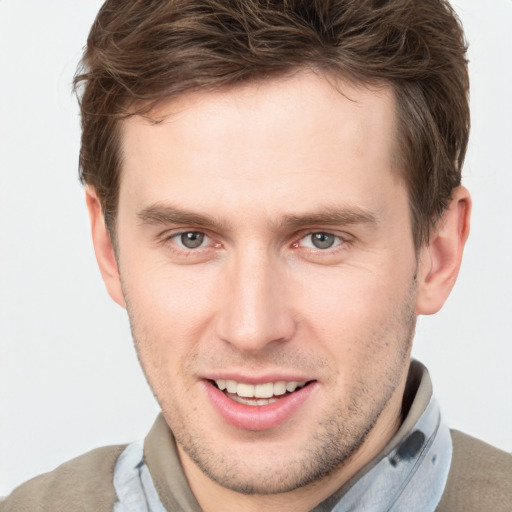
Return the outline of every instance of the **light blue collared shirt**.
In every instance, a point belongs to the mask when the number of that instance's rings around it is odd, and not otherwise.
[[[441,499],[447,481],[452,455],[452,442],[449,430],[442,421],[438,405],[432,396],[428,405],[410,432],[399,445],[354,483],[335,505],[331,512],[434,512]],[[143,441],[129,444],[117,461],[114,474],[114,484],[118,498],[113,512],[166,512],[156,490],[143,455]]]

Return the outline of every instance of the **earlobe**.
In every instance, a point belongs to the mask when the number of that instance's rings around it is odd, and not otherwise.
[[[465,187],[459,186],[454,192],[452,201],[440,220],[432,231],[428,245],[421,249],[419,259],[418,284],[418,293],[416,309],[418,314],[428,315],[436,313],[442,307],[449,295],[455,283],[461,264],[463,251],[469,232],[470,223],[471,201],[469,193]]]
[[[106,226],[104,217],[99,199],[94,188],[87,186],[85,191],[86,193],[86,202],[89,214],[91,226],[91,231],[95,253],[102,277],[108,292],[112,299],[122,307],[126,307],[121,285],[120,277],[114,249],[110,234]]]

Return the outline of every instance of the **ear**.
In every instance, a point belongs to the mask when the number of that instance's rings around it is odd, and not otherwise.
[[[455,190],[449,206],[430,234],[430,242],[420,250],[418,280],[419,287],[416,308],[417,314],[430,315],[440,310],[448,297],[455,283],[460,268],[463,251],[469,232],[470,223],[471,201],[469,193],[465,187],[460,186]]]
[[[126,305],[122,291],[121,282],[117,263],[115,253],[110,234],[106,226],[104,217],[98,197],[93,187],[87,186],[85,191],[86,195],[86,202],[90,218],[92,238],[96,257],[104,283],[111,298],[122,307],[126,307]]]

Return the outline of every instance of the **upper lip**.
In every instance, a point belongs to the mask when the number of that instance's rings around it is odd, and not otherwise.
[[[281,373],[271,373],[255,376],[248,375],[241,372],[214,372],[205,374],[201,377],[206,380],[232,380],[241,383],[253,384],[254,385],[263,384],[272,382],[273,383],[282,381],[287,382],[293,382],[295,381],[300,382],[304,381],[309,382],[316,379],[310,377],[303,374]]]

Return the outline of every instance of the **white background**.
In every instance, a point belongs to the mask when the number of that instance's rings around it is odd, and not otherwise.
[[[0,495],[6,495],[15,485],[68,459],[100,445],[122,443],[145,436],[158,410],[135,359],[125,312],[110,301],[101,282],[90,243],[83,191],[77,180],[79,129],[76,103],[70,92],[70,82],[100,0],[0,0]],[[449,424],[512,452],[512,0],[459,0],[454,4],[466,28],[470,45],[473,129],[464,175],[474,199],[472,232],[457,287],[442,312],[434,317],[420,319],[414,353],[430,367],[436,393]]]

